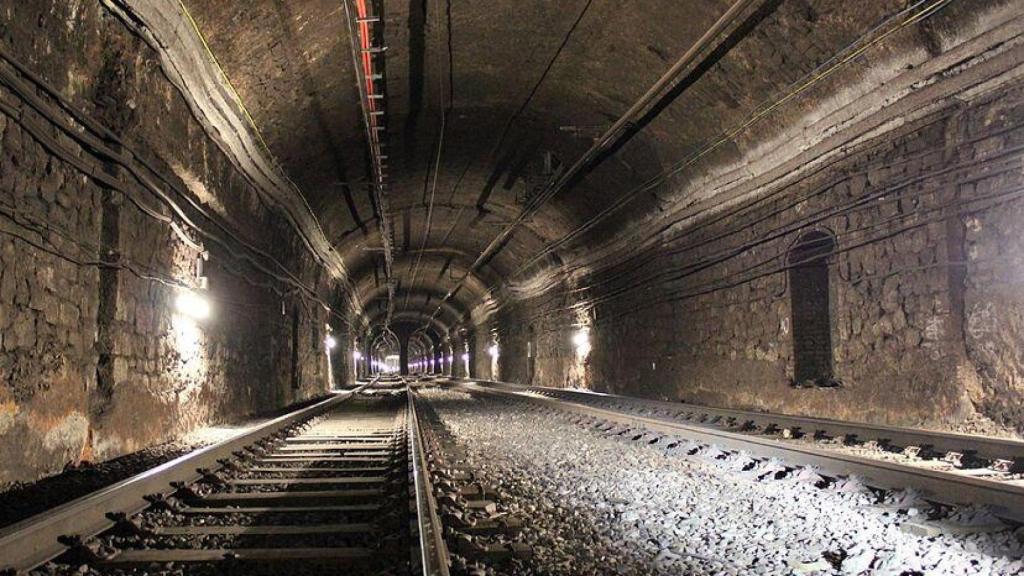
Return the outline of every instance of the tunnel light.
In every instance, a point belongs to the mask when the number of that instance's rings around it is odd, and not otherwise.
[[[494,344],[489,347],[488,351],[489,355],[493,358],[497,358],[499,355],[499,348],[497,344]]]
[[[324,342],[327,349],[330,350],[334,349],[338,345],[336,340],[333,336],[329,335],[325,338]]]
[[[210,317],[211,308],[207,299],[200,295],[190,290],[184,290],[178,296],[175,303],[176,310],[181,314],[197,320],[202,320]]]
[[[467,353],[463,353],[461,356],[462,360],[468,362],[469,358],[469,354]]]
[[[454,356],[452,355],[448,355],[447,358],[447,363],[450,364],[453,362],[454,358]]]
[[[579,330],[573,335],[572,340],[574,346],[576,350],[577,355],[582,356],[588,355],[591,349],[589,337],[589,330],[585,328]]]
[[[353,354],[353,360],[358,361],[362,359],[362,355],[360,351],[354,349]]]

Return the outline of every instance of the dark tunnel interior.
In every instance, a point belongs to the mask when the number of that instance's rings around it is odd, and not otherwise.
[[[0,487],[29,483],[86,463],[106,462],[183,437],[198,429],[307,402],[377,374],[431,374],[706,406],[1021,440],[1024,425],[1024,7],[1019,0],[628,0],[249,0],[30,0],[0,2]]]

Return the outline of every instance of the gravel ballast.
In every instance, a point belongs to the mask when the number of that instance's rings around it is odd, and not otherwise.
[[[519,538],[533,547],[533,558],[493,567],[500,573],[529,574],[923,574],[933,575],[1018,574],[1024,572],[1021,543],[1012,531],[921,537],[902,530],[901,523],[920,522],[922,517],[875,505],[875,497],[852,482],[825,488],[815,487],[812,474],[792,474],[783,479],[762,479],[733,465],[713,448],[691,456],[630,440],[632,434],[613,438],[572,422],[566,413],[535,410],[490,398],[484,399],[453,391],[431,390],[423,393],[468,455],[469,464],[483,481],[495,487],[502,502],[527,523]]]

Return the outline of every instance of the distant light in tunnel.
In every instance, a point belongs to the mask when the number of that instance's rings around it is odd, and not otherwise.
[[[362,359],[362,355],[360,351],[354,349],[353,354],[353,360],[358,361]]]
[[[325,338],[324,342],[327,349],[330,350],[334,349],[338,345],[336,340],[333,336],[329,335]]]
[[[182,290],[176,299],[175,304],[176,310],[183,315],[196,320],[202,320],[208,318],[211,312],[211,307],[208,300],[202,296],[190,290]]]
[[[489,347],[488,351],[489,355],[493,358],[497,358],[499,355],[499,348],[497,344],[494,344]]]

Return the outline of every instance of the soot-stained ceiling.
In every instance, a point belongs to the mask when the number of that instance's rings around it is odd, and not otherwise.
[[[185,5],[275,157],[304,196],[347,268],[355,295],[370,321],[433,325],[440,332],[465,321],[472,310],[490,310],[513,298],[536,296],[557,283],[571,283],[623,257],[594,259],[629,240],[636,227],[647,226],[670,204],[684,202],[712,166],[733,164],[859,83],[869,82],[904,54],[935,50],[945,33],[970,17],[971,3],[814,0],[747,1],[722,33],[707,40],[688,66],[644,113],[628,124],[623,138],[540,204],[536,196],[564,172],[735,4],[716,0],[636,0],[626,3],[597,0],[367,0],[375,46],[387,46],[373,57],[383,88],[388,219],[391,235],[393,291],[388,291],[379,210],[371,192],[372,173],[351,34],[359,0],[185,0]],[[880,47],[856,56],[797,98],[785,99],[795,84],[829,69],[846,47],[896,17],[925,9],[937,11],[925,25],[895,31]],[[768,101],[784,103],[737,132],[728,134]],[[656,178],[697,153],[707,162],[660,179]]]

